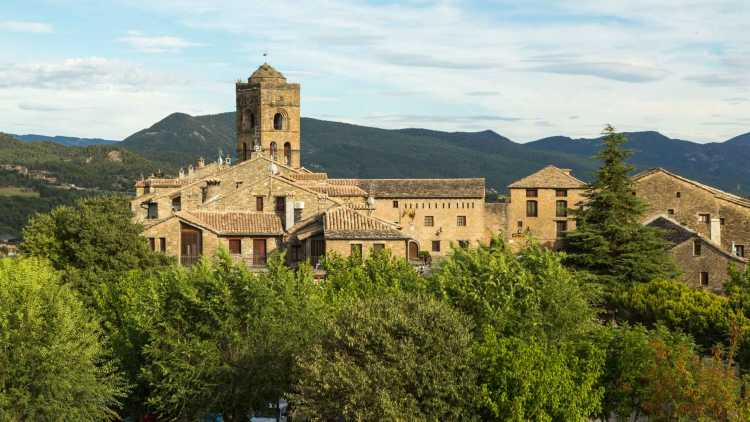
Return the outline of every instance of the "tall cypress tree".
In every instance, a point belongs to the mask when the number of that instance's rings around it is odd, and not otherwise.
[[[586,270],[597,276],[604,283],[626,284],[650,281],[654,279],[672,277],[677,274],[675,265],[667,251],[666,244],[660,231],[640,224],[647,206],[636,196],[632,180],[628,174],[634,169],[624,161],[632,154],[622,147],[628,139],[609,125],[604,130],[603,148],[596,157],[602,161],[602,165],[598,170],[594,181],[589,184],[584,194],[585,204],[576,214],[578,223],[577,229],[569,234],[566,241],[566,263],[576,268]]]

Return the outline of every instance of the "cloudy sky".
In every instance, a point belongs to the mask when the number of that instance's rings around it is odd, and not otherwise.
[[[0,11],[0,131],[121,139],[176,111],[197,115],[230,111],[234,106],[233,81],[247,78],[268,53],[268,62],[301,85],[304,116],[389,128],[420,127],[447,130],[494,130],[519,142],[555,135],[595,136],[607,122],[622,130],[658,130],[669,136],[703,142],[720,141],[750,130],[750,0],[721,0],[429,1],[249,0],[1,0]]]

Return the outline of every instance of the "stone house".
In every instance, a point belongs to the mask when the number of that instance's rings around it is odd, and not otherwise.
[[[738,270],[745,270],[747,266],[747,260],[729,252],[720,245],[701,234],[681,224],[668,216],[655,216],[644,224],[663,230],[665,240],[670,244],[670,251],[682,274],[682,280],[691,287],[711,289],[718,292],[723,290],[723,285],[729,275],[729,269],[733,267]]]
[[[448,254],[452,245],[474,245],[487,241],[505,227],[505,211],[503,207],[485,205],[485,179],[334,179],[321,172],[312,172],[301,166],[300,147],[299,84],[288,84],[284,76],[266,63],[250,76],[247,83],[237,83],[237,164],[223,158],[209,164],[201,159],[174,178],[152,177],[136,182],[136,197],[130,202],[136,221],[144,225],[144,234],[153,249],[179,258],[184,265],[192,264],[201,256],[214,254],[220,246],[226,248],[237,259],[254,266],[264,266],[269,253],[284,249],[290,265],[302,261],[316,262],[324,253],[335,252],[345,256],[367,254],[386,247],[396,255],[416,261],[424,250],[437,259]]]
[[[563,169],[550,165],[509,185],[509,196],[510,200],[507,206],[507,226],[506,231],[509,243],[514,249],[522,246],[526,238],[532,237],[543,246],[556,248],[561,246],[561,242],[567,232],[574,230],[576,223],[571,211],[581,205],[586,184],[572,175],[570,169]]]

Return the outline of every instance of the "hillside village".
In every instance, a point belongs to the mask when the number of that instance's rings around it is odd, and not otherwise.
[[[374,179],[330,178],[326,173],[310,171],[301,165],[300,106],[300,84],[289,83],[283,75],[268,64],[261,65],[246,82],[237,82],[237,162],[222,158],[209,164],[202,159],[184,168],[176,178],[151,177],[138,181],[131,206],[153,250],[177,257],[184,264],[193,264],[203,255],[212,256],[222,246],[238,260],[255,267],[264,267],[271,252],[284,249],[289,266],[308,261],[315,263],[326,253],[363,256],[385,248],[413,262],[426,264],[447,256],[453,246],[474,246],[487,243],[495,236],[502,236],[513,248],[519,248],[531,238],[550,248],[560,248],[568,232],[576,229],[575,209],[584,206],[585,183],[569,171],[551,165],[509,184],[506,200],[498,203],[487,202],[485,179]],[[663,229],[686,284],[720,291],[731,266],[741,270],[748,266],[744,248],[750,244],[750,201],[656,167],[633,176],[637,195],[648,207],[643,224]]]

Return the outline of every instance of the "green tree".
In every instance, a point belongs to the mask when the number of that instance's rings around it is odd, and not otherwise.
[[[48,263],[35,259],[3,259],[0,263],[0,421],[26,421],[37,420],[64,421],[68,420],[85,421],[113,420],[118,418],[115,411],[126,390],[122,379],[109,359],[107,350],[103,347],[99,326],[69,287],[58,284],[58,277]]]
[[[80,199],[73,207],[60,206],[45,214],[39,214],[33,217],[24,229],[21,249],[24,254],[48,259],[56,269],[65,271],[62,279],[84,294],[84,298],[88,300],[94,287],[103,281],[107,281],[118,274],[133,269],[144,269],[166,264],[171,261],[166,257],[151,251],[142,235],[143,227],[132,222],[133,215],[125,196],[102,196]]]
[[[675,266],[666,249],[666,244],[660,232],[641,223],[645,209],[644,203],[634,194],[635,190],[629,174],[634,168],[624,161],[632,154],[622,147],[627,141],[625,135],[616,132],[612,126],[607,126],[604,131],[604,146],[598,157],[602,162],[593,182],[589,184],[584,195],[586,205],[576,211],[577,223],[576,230],[568,234],[565,244],[567,254],[566,264],[594,273],[606,284],[644,282],[659,278],[669,278],[676,274]]]
[[[143,350],[148,361],[142,372],[150,388],[149,404],[169,420],[195,420],[212,413],[221,413],[226,421],[245,420],[253,411],[263,409],[287,394],[296,380],[294,361],[297,356],[308,353],[308,346],[320,330],[324,310],[319,288],[313,281],[311,269],[307,266],[295,271],[285,267],[282,255],[269,259],[269,272],[251,273],[243,265],[234,265],[225,250],[212,261],[204,260],[190,269],[174,268],[162,273],[163,282],[158,283],[160,302],[157,308],[148,311],[156,316],[156,323],[149,330],[149,341]]]
[[[474,333],[477,358],[482,368],[479,380],[487,420],[581,420],[598,411],[603,392],[596,383],[604,365],[604,351],[597,345],[600,328],[595,319],[595,313],[584,283],[562,265],[560,254],[532,245],[517,255],[512,254],[498,238],[489,245],[473,249],[456,248],[431,281],[430,288],[436,295],[473,318],[477,328]]]
[[[323,262],[323,267],[326,271],[326,277],[323,283],[330,299],[334,300],[340,296],[365,296],[375,294],[386,294],[394,292],[406,291],[414,293],[425,291],[425,283],[412,266],[404,258],[394,257],[388,249],[371,254],[364,259],[355,256],[346,258],[335,254],[326,255]]]
[[[315,420],[471,420],[475,414],[476,370],[472,362],[471,321],[445,304],[423,295],[396,293],[368,296],[340,302],[334,317],[327,323],[320,342],[297,359],[301,369],[300,379],[291,398],[296,414]]]
[[[738,339],[742,344],[750,333],[750,321],[741,311],[734,309],[730,298],[703,290],[694,289],[677,280],[657,280],[652,282],[635,285],[613,297],[612,303],[618,311],[617,318],[635,324],[642,324],[648,327],[663,325],[668,328],[690,334],[704,350],[709,350],[714,346],[720,344],[728,346],[734,332],[738,334]],[[744,367],[746,355],[743,349],[740,353],[740,361]]]

